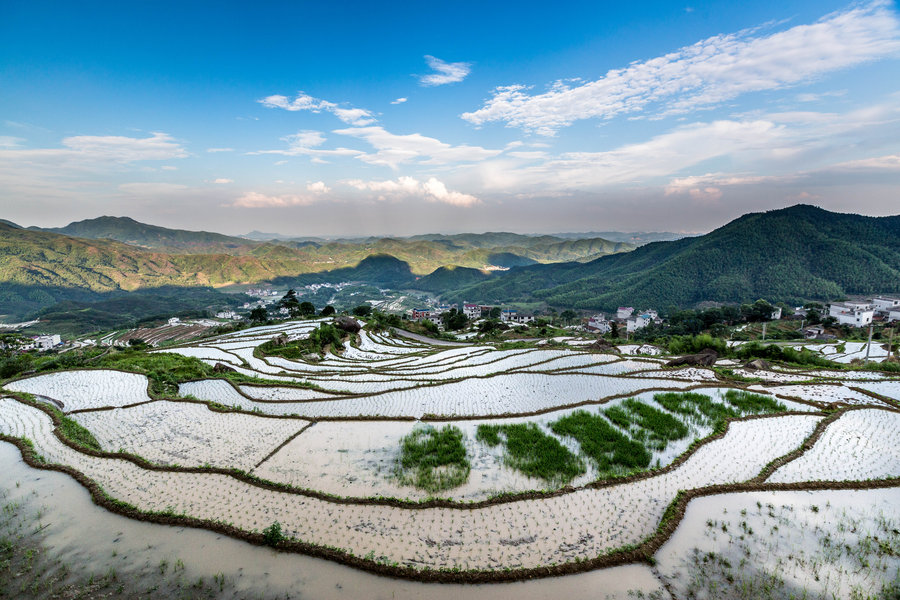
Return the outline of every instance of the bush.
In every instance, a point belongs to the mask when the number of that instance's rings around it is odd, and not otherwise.
[[[727,355],[728,349],[725,340],[706,334],[694,335],[674,336],[668,340],[667,349],[671,354],[695,354],[707,349],[713,349],[720,355]]]

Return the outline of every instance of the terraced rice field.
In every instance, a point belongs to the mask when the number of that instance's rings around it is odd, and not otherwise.
[[[272,382],[250,384],[225,378],[180,382],[178,398],[150,398],[145,375],[105,370],[55,372],[9,382],[0,401],[0,433],[18,442],[39,464],[60,465],[95,489],[96,500],[136,518],[192,524],[393,575],[459,581],[498,580],[577,572],[650,557],[672,531],[691,495],[765,489],[820,489],[829,485],[895,486],[900,475],[898,380],[872,374],[862,380],[831,373],[747,371],[761,381],[738,393],[709,368],[668,368],[655,356],[584,351],[583,347],[500,350],[490,345],[447,347],[365,330],[345,343],[341,352],[310,361],[264,356],[258,347],[277,336],[301,340],[322,322],[311,320],[250,329],[168,350]],[[401,452],[412,431],[450,431],[415,460],[439,475],[451,459],[466,466],[463,482],[439,491],[416,488],[399,470]],[[80,447],[60,434],[64,419],[48,403],[92,434],[101,451]],[[547,449],[546,456],[529,455],[522,438]]]

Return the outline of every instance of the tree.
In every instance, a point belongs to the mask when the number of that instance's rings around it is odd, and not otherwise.
[[[354,315],[360,317],[364,317],[368,316],[372,313],[372,309],[370,305],[360,305],[356,307],[352,311]]]
[[[333,306],[329,305],[327,305],[327,306],[323,308],[320,314],[321,316],[325,317],[329,316],[334,315],[336,311],[335,310]]]
[[[468,319],[464,313],[454,308],[440,315],[446,330],[459,330],[466,326]]]
[[[259,306],[251,310],[249,317],[250,321],[256,323],[260,323],[265,322],[268,318],[268,312],[266,308],[261,306]]]
[[[316,311],[315,306],[311,302],[305,301],[300,303],[298,309],[298,313],[302,316],[306,317],[314,315]]]
[[[567,309],[560,314],[560,318],[567,324],[569,324],[577,317],[577,313],[571,309]]]
[[[285,308],[288,310],[291,317],[297,317],[300,312],[300,303],[294,289],[289,289],[285,296],[281,298],[278,304],[280,308]]]
[[[500,307],[492,307],[489,312],[489,318],[496,319],[500,318],[502,311]]]
[[[619,336],[619,328],[617,323],[616,322],[612,322],[610,326],[610,337],[616,340]]]
[[[745,318],[750,322],[759,322],[770,321],[774,308],[770,303],[762,299],[758,299],[754,304],[745,304],[741,306],[741,311]]]

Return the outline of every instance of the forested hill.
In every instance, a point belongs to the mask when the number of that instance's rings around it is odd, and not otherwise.
[[[75,222],[60,228],[39,228],[33,227],[28,229],[57,233],[73,237],[92,239],[109,239],[140,247],[169,252],[192,253],[219,253],[238,254],[247,253],[260,243],[212,232],[171,229],[139,222],[128,217],[104,216]]]
[[[674,241],[652,243],[625,254],[610,255],[584,264],[572,263],[528,266],[445,294],[448,299],[475,299],[480,302],[544,301],[555,306],[585,309],[612,310],[621,305],[644,307],[690,306],[703,301],[742,302],[765,298],[774,301],[797,302],[808,299],[833,299],[849,294],[900,292],[900,216],[874,217],[834,213],[806,204],[768,212],[747,214],[706,235]]]

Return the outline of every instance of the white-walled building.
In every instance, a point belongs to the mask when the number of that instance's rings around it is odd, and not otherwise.
[[[896,309],[898,310],[893,310],[888,313],[887,317],[887,321],[890,322],[896,321],[900,321],[900,309]]]
[[[482,313],[481,309],[478,304],[464,303],[463,306],[463,312],[465,316],[469,319],[473,320],[481,318]]]
[[[627,319],[633,315],[634,309],[633,307],[618,307],[616,317],[618,319]]]
[[[873,306],[864,303],[852,302],[846,303],[834,303],[829,306],[829,316],[834,317],[839,324],[859,327],[863,327],[872,323],[875,311]]]
[[[529,315],[520,315],[516,310],[508,309],[501,312],[501,321],[503,322],[525,324],[534,321],[534,317]]]
[[[872,304],[874,307],[876,312],[886,315],[893,311],[900,311],[900,298],[890,297],[876,297],[872,299]]]
[[[645,314],[635,316],[631,317],[626,320],[626,328],[627,332],[632,333],[637,330],[645,327],[650,324],[652,320],[649,315]]]
[[[591,317],[585,325],[585,329],[592,332],[601,334],[602,335],[608,333],[611,329],[610,323],[606,318],[604,314],[598,314]]]
[[[61,344],[61,336],[57,334],[47,335],[36,336],[34,339],[34,346],[41,351],[51,349],[60,344]]]

